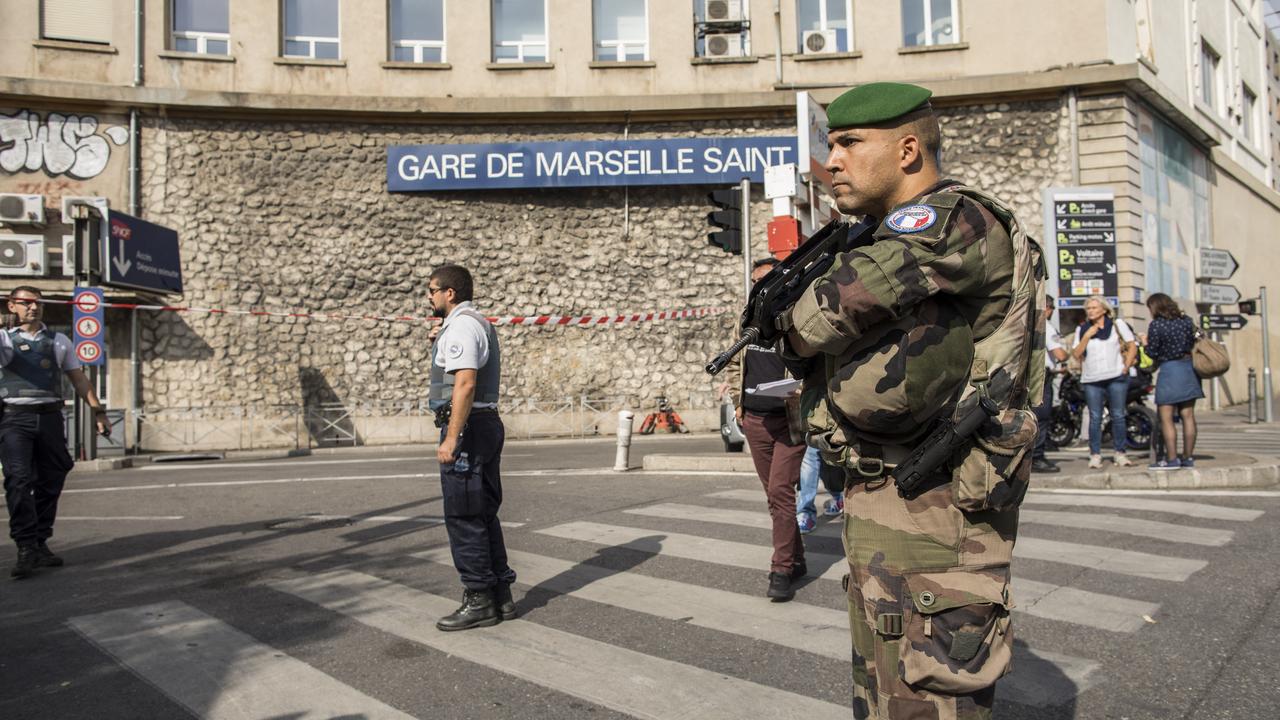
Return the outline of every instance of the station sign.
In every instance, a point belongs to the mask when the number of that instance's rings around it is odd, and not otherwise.
[[[181,294],[183,290],[181,262],[178,236],[175,230],[112,210],[108,214],[108,228],[102,261],[103,271],[103,283],[109,286],[144,290],[166,294]]]
[[[1241,330],[1247,323],[1247,317],[1240,314],[1200,314],[1200,328],[1203,330]]]
[[[1045,191],[1046,223],[1052,230],[1055,251],[1052,263],[1057,279],[1058,308],[1081,308],[1090,297],[1104,299],[1114,306],[1119,300],[1114,192],[1067,188],[1051,188]]]
[[[74,353],[83,366],[103,366],[106,360],[104,330],[103,292],[100,288],[78,287],[74,292],[72,304],[73,310],[73,330],[72,345]]]

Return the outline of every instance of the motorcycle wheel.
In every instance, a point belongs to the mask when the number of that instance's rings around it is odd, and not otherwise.
[[[1078,428],[1072,417],[1069,409],[1059,406],[1052,412],[1047,438],[1060,449],[1068,447],[1075,439],[1078,433]]]
[[[1126,410],[1126,443],[1128,448],[1138,450],[1145,450],[1150,449],[1153,437],[1158,426],[1155,413],[1145,406],[1139,405],[1130,405]]]

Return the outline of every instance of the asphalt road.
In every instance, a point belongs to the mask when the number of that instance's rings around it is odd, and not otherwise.
[[[607,442],[510,443],[504,456],[504,520],[521,619],[493,628],[446,634],[433,630],[434,619],[456,607],[461,591],[448,559],[435,462],[422,451],[396,455],[358,451],[290,460],[181,466],[170,464],[71,477],[52,545],[68,563],[27,580],[0,582],[0,718],[622,718],[849,717],[849,668],[838,522],[827,520],[806,540],[811,576],[788,605],[765,601],[769,533],[763,495],[751,474],[611,473],[615,449]],[[1280,655],[1280,577],[1273,554],[1280,545],[1280,493],[1128,494],[1041,491],[1027,498],[1015,564],[1015,671],[1001,682],[997,718],[1273,718],[1280,696],[1273,659]],[[635,445],[633,466],[645,452],[716,452],[718,439],[648,438]]]

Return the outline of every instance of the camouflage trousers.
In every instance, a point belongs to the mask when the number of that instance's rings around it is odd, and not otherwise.
[[[965,513],[954,506],[950,483],[945,482],[909,500],[901,498],[891,480],[881,478],[849,485],[846,491],[844,543],[850,571],[847,588],[852,645],[853,717],[901,720],[965,720],[990,718],[997,680],[1010,669],[1013,638],[1010,624],[1009,565],[1016,535],[1017,511]]]

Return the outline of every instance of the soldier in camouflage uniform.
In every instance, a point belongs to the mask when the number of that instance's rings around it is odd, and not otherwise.
[[[1028,483],[1036,423],[1027,399],[1040,397],[1043,380],[1043,331],[1036,319],[1044,272],[1040,249],[1001,201],[940,176],[940,131],[925,88],[876,82],[846,92],[828,107],[831,149],[828,161],[838,208],[848,216],[864,215],[880,222],[870,242],[841,251],[828,274],[814,282],[779,323],[786,332],[784,354],[805,377],[811,444],[847,472],[844,541],[849,567],[847,588],[853,651],[854,717],[946,720],[990,717],[996,681],[1010,670],[1011,650],[1009,568],[1017,527],[1017,510]],[[986,395],[1001,411],[915,493],[904,498],[893,484],[893,467],[909,455],[934,426]]]

